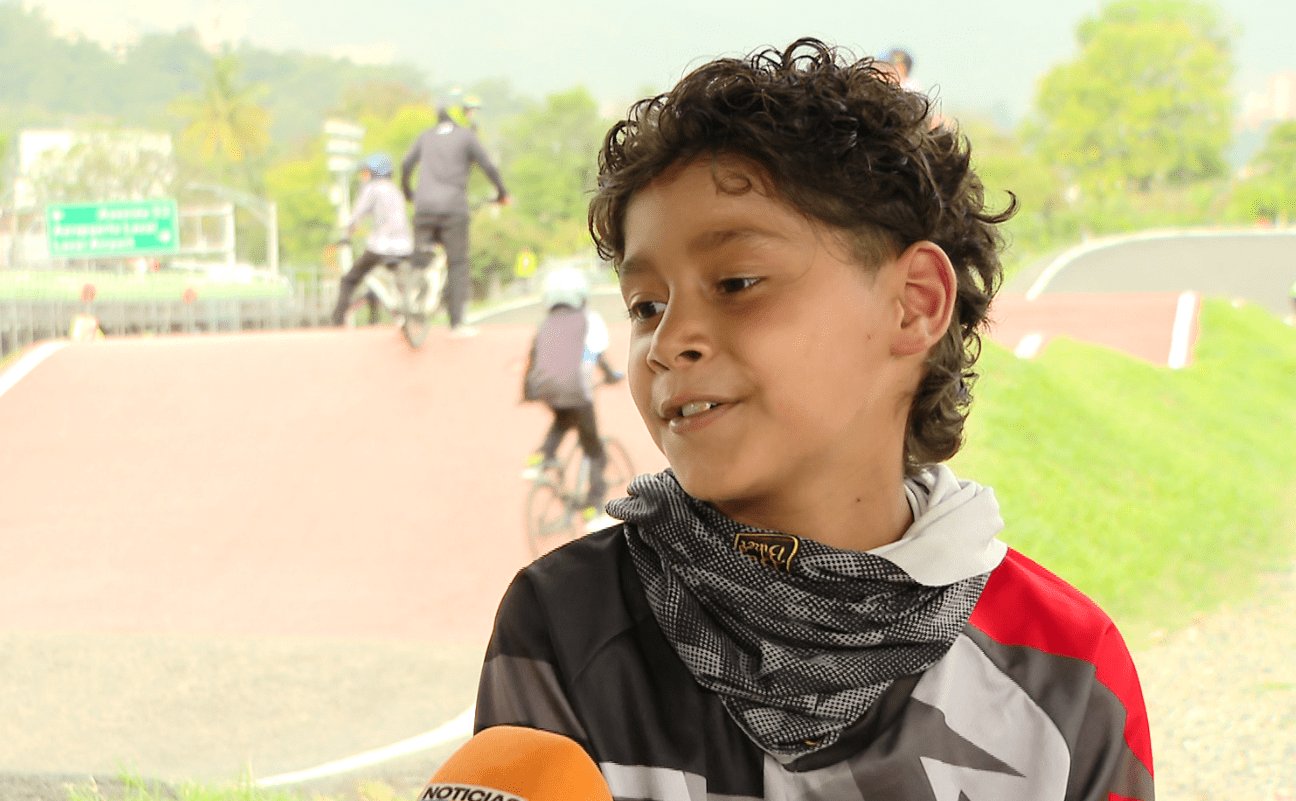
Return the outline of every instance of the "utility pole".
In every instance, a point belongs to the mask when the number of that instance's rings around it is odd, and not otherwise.
[[[344,231],[351,217],[350,194],[351,175],[355,172],[365,132],[364,127],[353,122],[337,119],[325,120],[326,149],[328,169],[335,179],[330,192],[330,199],[337,209],[337,228]],[[337,255],[341,272],[345,273],[351,267],[352,253],[349,244],[338,247]]]

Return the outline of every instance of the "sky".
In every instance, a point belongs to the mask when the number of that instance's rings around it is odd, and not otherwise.
[[[1003,122],[1017,122],[1029,111],[1037,82],[1050,68],[1076,56],[1076,24],[1102,7],[1101,0],[910,0],[906,2],[867,0],[653,0],[622,4],[593,0],[481,0],[449,3],[444,0],[119,0],[24,0],[24,5],[41,7],[59,30],[111,43],[126,43],[143,31],[196,27],[207,42],[247,40],[260,46],[346,56],[365,63],[410,62],[426,71],[432,85],[471,84],[484,78],[506,78],[518,91],[536,98],[582,85],[615,114],[646,92],[667,89],[690,68],[718,55],[741,55],[763,45],[781,46],[808,34],[874,56],[899,45],[915,55],[914,77],[939,96],[946,111],[977,111]],[[1296,3],[1291,0],[1216,0],[1227,21],[1236,28],[1237,97],[1262,88],[1267,74],[1296,68],[1296,49],[1290,34],[1296,27]]]

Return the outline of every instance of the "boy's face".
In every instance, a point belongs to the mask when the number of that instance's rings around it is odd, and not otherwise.
[[[904,280],[893,262],[872,271],[854,261],[841,239],[771,196],[758,172],[735,159],[703,159],[667,173],[633,196],[627,208],[625,250],[620,284],[632,323],[629,368],[631,391],[643,419],[686,491],[743,523],[788,531],[805,506],[840,502],[843,492],[857,499],[871,486],[895,484],[903,474],[903,439],[909,402],[918,377],[912,361],[894,355],[892,337],[901,320]],[[748,176],[754,188],[738,195],[718,190],[716,177]]]

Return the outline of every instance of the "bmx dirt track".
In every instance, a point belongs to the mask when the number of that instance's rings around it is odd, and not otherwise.
[[[258,778],[303,770],[421,735],[456,717],[471,705],[483,647],[499,596],[516,571],[530,560],[520,523],[526,486],[517,473],[548,422],[544,409],[516,402],[532,325],[514,322],[487,326],[475,338],[453,339],[435,329],[423,349],[412,352],[391,328],[120,339],[61,347],[0,398],[0,673],[0,776],[112,777],[125,769],[166,780],[229,780],[247,772]],[[624,440],[641,472],[665,466],[642,427],[624,384],[599,391],[600,425]],[[1012,349],[1020,331],[1060,332],[1017,311],[1002,316],[1003,344]],[[433,751],[404,758],[412,783],[427,777],[439,754]],[[613,362],[624,364],[626,324],[611,324]],[[1165,352],[1161,341],[1143,347],[1150,355]],[[1147,301],[1165,308],[1175,295]]]
[[[4,531],[0,572],[0,773],[113,776],[122,766],[165,779],[228,779],[250,769],[258,777],[305,769],[425,733],[467,709],[497,600],[516,571],[531,559],[522,532],[522,464],[548,424],[545,411],[517,403],[530,326],[489,326],[473,339],[453,339],[436,329],[422,350],[412,352],[392,329],[103,340],[61,348],[0,398],[0,531]],[[599,390],[603,428],[622,437],[641,470],[663,467],[623,385]],[[614,353],[625,354],[624,327],[614,332]]]

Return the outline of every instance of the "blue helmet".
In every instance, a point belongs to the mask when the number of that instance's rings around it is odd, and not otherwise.
[[[390,177],[393,173],[393,162],[390,156],[384,153],[375,153],[366,157],[362,163],[362,167],[367,170],[376,178]]]

